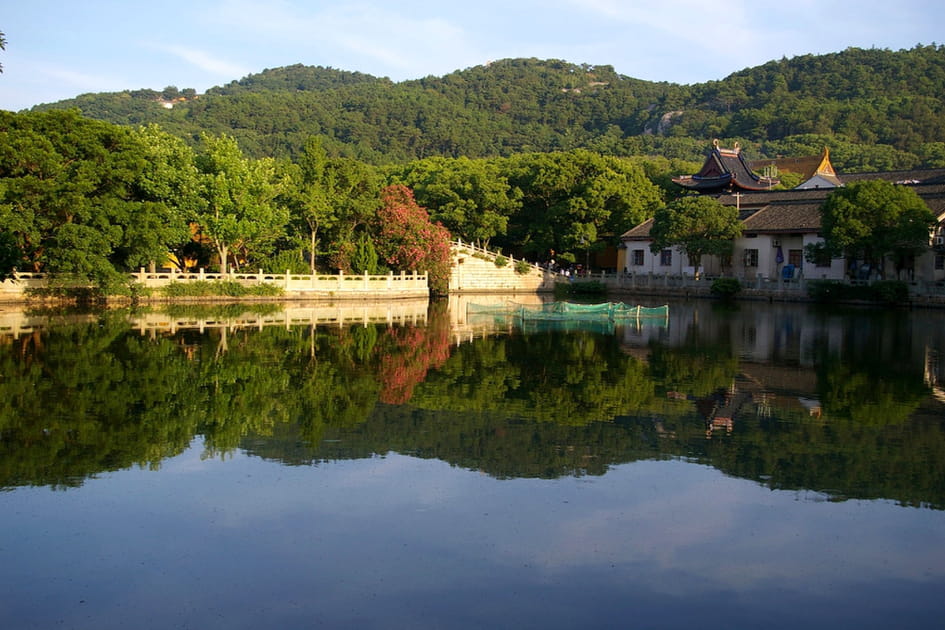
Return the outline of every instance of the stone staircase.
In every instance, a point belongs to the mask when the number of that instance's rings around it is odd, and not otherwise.
[[[525,293],[552,292],[559,275],[535,265],[480,248],[471,244],[455,241],[451,248],[451,273],[449,285],[449,293]]]

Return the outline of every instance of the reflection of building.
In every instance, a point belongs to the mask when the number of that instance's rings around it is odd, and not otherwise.
[[[711,439],[714,433],[724,432],[724,434],[730,434],[733,430],[736,416],[745,404],[751,401],[752,395],[748,392],[740,390],[733,381],[729,388],[716,391],[712,395],[695,400],[695,407],[705,420],[706,428],[706,438]]]
[[[821,207],[832,190],[847,183],[870,179],[878,179],[909,186],[922,198],[938,219],[938,226],[931,236],[929,251],[905,266],[902,279],[931,282],[945,280],[945,169],[932,169],[848,175],[838,175],[830,164],[829,153],[826,149],[820,156],[747,162],[740,151],[721,149],[716,143],[698,174],[674,179],[683,188],[716,197],[724,205],[737,207],[744,234],[735,241],[732,258],[702,257],[703,273],[731,275],[748,279],[771,278],[844,279],[849,268],[843,258],[826,258],[812,262],[805,259],[805,247],[824,242],[821,233]],[[621,270],[637,274],[692,274],[696,271],[682,253],[674,247],[654,253],[650,251],[652,218],[626,232],[620,237],[626,251]],[[772,173],[796,173],[805,179],[792,190],[769,190],[777,180],[753,173],[752,167]]]
[[[942,361],[941,353],[926,346],[925,352],[924,371],[924,378],[925,382],[932,390],[933,396],[941,402],[945,402],[945,362]]]

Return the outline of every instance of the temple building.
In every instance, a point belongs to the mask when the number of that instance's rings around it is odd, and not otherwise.
[[[737,142],[732,150],[719,147],[718,140],[714,140],[713,146],[700,171],[694,175],[673,178],[673,182],[687,189],[704,194],[743,191],[758,191],[769,190],[778,185],[780,180],[775,177],[760,176],[753,171],[741,152]]]
[[[720,149],[716,141],[699,174],[673,179],[683,188],[712,196],[725,205],[736,207],[743,229],[742,236],[735,241],[732,257],[702,257],[702,268],[695,270],[680,250],[671,247],[655,253],[650,251],[652,218],[621,235],[622,246],[618,258],[618,269],[630,273],[732,275],[746,279],[765,278],[838,280],[851,277],[851,270],[857,262],[834,257],[809,262],[805,256],[806,246],[824,242],[821,233],[821,207],[834,188],[856,181],[877,179],[911,187],[922,198],[939,221],[930,235],[930,248],[898,270],[898,279],[919,282],[945,282],[945,168],[871,173],[837,174],[830,162],[827,148],[820,156],[756,161],[749,164],[737,150]],[[777,183],[776,174],[787,172],[800,174],[804,180],[798,187],[788,190],[770,190]],[[891,264],[881,275],[887,280],[895,277]],[[878,270],[866,270],[868,275],[856,279],[876,279]],[[754,175],[752,168],[769,171],[766,175]],[[864,269],[857,265],[858,274]]]

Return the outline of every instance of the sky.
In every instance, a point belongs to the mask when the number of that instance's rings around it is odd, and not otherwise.
[[[298,64],[357,71],[398,81],[441,75],[505,58],[526,57],[564,60],[575,64],[610,65],[620,74],[639,79],[687,84],[719,80],[736,71],[786,57],[837,52],[850,47],[898,50],[945,40],[945,4],[939,0],[792,0],[785,2],[726,0],[716,5],[700,0],[478,0],[474,2],[449,2],[442,0],[265,0],[81,0],[0,0],[0,29],[7,42],[0,54],[0,109],[16,111],[86,93],[174,87],[203,91],[266,69]]]

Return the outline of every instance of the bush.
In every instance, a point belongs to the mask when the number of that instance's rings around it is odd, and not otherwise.
[[[814,301],[827,303],[839,301],[845,299],[850,299],[851,289],[853,288],[839,281],[821,280],[808,282],[808,294]]]
[[[351,259],[352,272],[357,273],[366,273],[370,275],[374,275],[380,273],[379,257],[372,240],[366,233],[362,233],[356,243]]]
[[[608,287],[599,281],[573,281],[575,282],[563,283],[560,282],[555,285],[555,294],[561,296],[597,296],[606,295]]]
[[[250,285],[245,285],[232,281],[221,281],[199,280],[191,282],[173,282],[162,288],[161,293],[166,297],[244,297],[248,296],[271,297],[282,295],[283,291],[281,287],[267,283],[261,283]]]
[[[287,270],[293,274],[307,274],[311,272],[311,265],[304,257],[303,252],[299,249],[292,250],[283,250],[263,261],[261,267],[265,273],[276,274],[284,274]]]
[[[507,266],[509,262],[508,258],[500,254],[497,254],[494,260],[494,264],[500,268]]]
[[[735,278],[719,278],[714,280],[710,288],[711,294],[724,299],[731,299],[741,291],[742,286],[739,280]]]
[[[839,281],[811,281],[808,285],[808,295],[817,302],[861,301],[876,302],[893,305],[907,303],[909,298],[908,285],[900,281],[879,281],[869,285],[849,285]]]
[[[520,261],[516,261],[514,268],[517,274],[524,275],[530,273],[532,266],[523,260],[518,260]]]
[[[871,285],[874,300],[880,302],[887,304],[902,304],[908,302],[909,298],[909,293],[908,286],[905,282],[899,281],[878,281]]]

